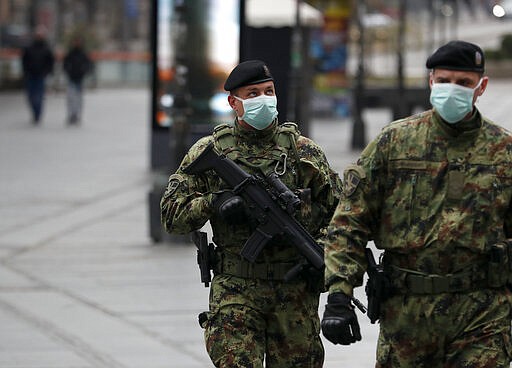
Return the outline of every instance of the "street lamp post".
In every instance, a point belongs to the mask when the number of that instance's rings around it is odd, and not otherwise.
[[[407,0],[400,0],[399,7],[399,23],[397,39],[397,97],[394,109],[394,120],[402,118],[408,114],[408,107],[404,98],[405,87],[404,82],[404,57],[403,52],[405,44],[406,20]]]
[[[358,58],[358,66],[353,97],[354,97],[353,128],[351,146],[353,150],[359,150],[364,148],[366,144],[365,131],[365,123],[362,116],[364,92],[364,56],[365,58],[364,37],[365,33],[362,18],[365,11],[365,1],[356,1],[357,27],[359,31],[358,50],[359,53]]]
[[[304,135],[309,135],[308,123],[305,119],[303,105],[305,103],[304,92],[304,77],[300,77],[305,75],[305,62],[303,52],[303,43],[302,28],[300,11],[302,3],[302,0],[296,0],[295,17],[295,23],[293,27],[291,39],[291,66],[290,85],[288,103],[289,120],[294,121],[298,123],[301,131]]]

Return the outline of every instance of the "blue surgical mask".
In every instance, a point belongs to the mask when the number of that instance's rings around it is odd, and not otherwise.
[[[443,119],[450,124],[454,124],[460,121],[473,110],[473,101],[475,90],[480,87],[482,80],[481,78],[478,84],[475,88],[464,87],[453,83],[433,83],[430,96],[430,101],[432,105]]]
[[[234,97],[243,103],[244,113],[240,118],[256,129],[258,130],[262,130],[268,127],[278,115],[277,106],[277,97],[275,96],[260,95],[256,97],[246,99],[242,99],[234,95]]]

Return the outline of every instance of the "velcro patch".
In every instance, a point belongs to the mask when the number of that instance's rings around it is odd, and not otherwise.
[[[179,187],[182,182],[186,180],[185,179],[182,175],[178,174],[172,174],[169,178],[168,186],[167,189],[168,195],[172,195]]]
[[[344,175],[343,188],[343,194],[348,197],[352,195],[357,189],[362,179],[366,177],[364,170],[360,166],[354,165],[350,165],[345,171]]]

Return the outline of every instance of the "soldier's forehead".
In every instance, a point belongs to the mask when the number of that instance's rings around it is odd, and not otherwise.
[[[264,82],[256,84],[248,85],[240,87],[239,86],[238,92],[248,92],[264,90],[271,88],[274,88],[274,82],[272,81],[266,81],[268,82]]]
[[[447,69],[434,69],[433,74],[432,73],[434,79],[444,79],[457,81],[468,80],[472,81],[480,79],[480,74],[476,72],[470,71],[451,70]]]

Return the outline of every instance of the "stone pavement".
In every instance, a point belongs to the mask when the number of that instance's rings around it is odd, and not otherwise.
[[[148,234],[147,194],[152,186],[149,168],[149,91],[143,89],[87,90],[83,124],[78,127],[66,127],[65,122],[65,95],[53,92],[49,93],[41,126],[31,126],[24,96],[20,93],[0,93],[0,326],[0,368],[159,368],[163,367],[196,368],[212,366],[204,349],[202,331],[197,323],[197,314],[207,308],[208,290],[200,283],[193,244],[152,244]],[[310,136],[325,148],[328,158],[339,172],[358,155],[349,148],[351,129],[349,120],[313,121]],[[334,346],[326,341],[326,368],[343,367],[360,368],[373,366],[377,327],[359,314],[364,341],[347,347]],[[493,81],[479,104],[488,116],[512,129],[512,121],[505,111],[510,107],[512,81]],[[386,110],[368,110],[364,115],[367,125],[367,136],[372,138],[391,117]],[[359,287],[357,296],[366,301]],[[324,295],[319,313],[323,313]]]

